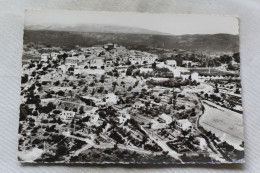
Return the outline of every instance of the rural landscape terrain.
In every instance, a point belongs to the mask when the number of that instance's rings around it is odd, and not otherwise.
[[[241,95],[239,41],[238,35],[223,34],[201,35],[172,35],[144,30],[136,33],[124,33],[94,32],[95,28],[87,32],[83,32],[86,26],[81,26],[79,30],[73,32],[70,27],[59,31],[49,28],[40,29],[35,26],[24,30],[24,51],[22,59],[22,65],[18,159],[23,162],[56,163],[192,163],[213,163],[242,162],[244,157],[243,116]]]

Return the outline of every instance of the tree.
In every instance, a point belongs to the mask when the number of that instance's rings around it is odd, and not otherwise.
[[[115,66],[119,66],[119,63],[117,62],[114,63]]]
[[[60,96],[64,96],[65,92],[64,94],[64,91],[60,90],[55,94],[58,94]]]
[[[82,105],[79,110],[80,115],[81,114],[85,113],[84,108]]]
[[[190,117],[192,117],[196,116],[195,110],[196,109],[192,108],[192,113],[191,111]]]
[[[59,157],[65,155],[69,150],[69,149],[66,144],[67,143],[61,142],[57,144],[57,149],[55,153],[56,157]]]
[[[133,68],[129,67],[128,67],[126,72],[126,76],[131,76],[133,71]]]
[[[134,85],[133,87],[134,89],[137,85],[138,87],[139,81],[140,80],[137,80]]]
[[[177,94],[175,93],[173,93],[172,97],[170,99],[172,100],[173,108],[176,109],[177,99]]]
[[[38,70],[42,68],[42,64],[37,64],[37,70]]]
[[[52,102],[49,102],[47,105],[39,109],[39,111],[40,111],[47,114],[49,113],[56,108],[56,104],[55,106]]]
[[[60,114],[62,112],[59,110],[54,110],[53,113],[56,114]]]
[[[24,104],[20,105],[20,121],[22,121],[26,119],[27,118],[27,114],[28,116],[31,112],[28,106],[29,105],[25,105]]]
[[[102,93],[104,91],[104,87],[103,86],[101,87],[97,90],[98,93]]]
[[[74,71],[74,67],[70,67],[69,66],[68,71]]]
[[[204,113],[205,109],[204,105],[202,105],[201,109],[202,107],[202,113]]]
[[[126,65],[131,65],[131,63],[132,62],[128,61],[127,60]]]
[[[116,87],[118,84],[118,83],[114,81],[113,83],[112,81],[113,91],[114,91]]]
[[[157,65],[156,67],[156,63],[155,61],[152,65],[152,68],[155,69],[156,69]]]
[[[78,82],[78,86],[80,86],[84,84],[84,81],[82,79]]]
[[[227,69],[230,70],[234,71],[235,69],[235,67],[230,63],[229,62]]]
[[[105,79],[105,75],[102,75],[100,78],[99,82],[104,83]]]
[[[208,93],[205,93],[204,95],[207,100],[209,96]]]
[[[69,83],[69,86],[73,87],[72,86],[74,85],[72,81]]]
[[[94,88],[91,93],[92,97],[94,95],[96,91],[95,90]]]
[[[241,142],[240,147],[244,147],[244,141],[242,141],[242,144]]]
[[[87,92],[88,88],[88,86],[86,86],[83,88],[83,92]]]
[[[59,80],[55,82],[54,83],[55,87],[56,86],[60,85],[60,81]]]
[[[26,73],[23,77],[22,75],[21,82],[23,84],[25,83],[28,82],[28,75]]]
[[[128,91],[131,91],[132,90],[132,86],[129,86]]]
[[[33,111],[33,116],[38,116],[38,112],[37,111]]]
[[[240,94],[240,92],[238,88],[235,90],[235,94]]]
[[[88,85],[92,87],[93,86],[95,86],[95,84],[96,83],[92,82]]]
[[[121,137],[122,136],[117,133],[119,132],[114,131],[113,130],[109,136],[110,137],[116,141],[121,144],[122,144],[126,141]]]
[[[233,56],[235,62],[240,63],[240,54],[238,53],[234,53]]]
[[[63,123],[60,117],[57,119],[57,123],[59,124],[63,124]]]
[[[73,108],[73,112],[77,112],[77,108]]]

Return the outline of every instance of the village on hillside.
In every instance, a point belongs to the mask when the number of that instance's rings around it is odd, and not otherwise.
[[[243,124],[240,76],[240,58],[238,53],[219,55],[209,55],[190,52],[183,50],[156,48],[149,47],[146,51],[138,50],[112,43],[87,47],[76,46],[72,50],[32,43],[24,44],[23,67],[21,82],[20,116],[18,157],[20,161],[33,162],[75,162],[108,163],[112,162],[133,163],[184,163],[203,162],[207,163],[218,162],[239,162],[244,156]]]

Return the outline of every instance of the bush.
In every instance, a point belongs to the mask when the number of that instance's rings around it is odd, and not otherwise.
[[[58,94],[60,96],[64,96],[65,92],[64,92],[60,90],[55,94]]]
[[[55,87],[56,86],[60,85],[60,81],[55,81],[57,82],[54,82]]]
[[[26,75],[22,76],[21,81],[22,85],[23,84],[28,82],[28,75],[24,74]]]
[[[56,114],[60,114],[62,112],[59,110],[54,110],[53,113]]]
[[[41,122],[41,123],[45,123],[45,124],[49,122],[47,119],[43,119]]]

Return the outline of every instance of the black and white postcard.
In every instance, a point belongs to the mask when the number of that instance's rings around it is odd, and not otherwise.
[[[207,15],[194,15],[110,12],[62,11],[26,11],[25,16],[24,41],[22,63],[19,130],[18,160],[22,162],[37,163],[114,163],[127,164],[131,163],[148,164],[205,163],[244,163],[244,157],[243,114],[241,97],[239,39],[239,21],[237,17],[231,16]]]

